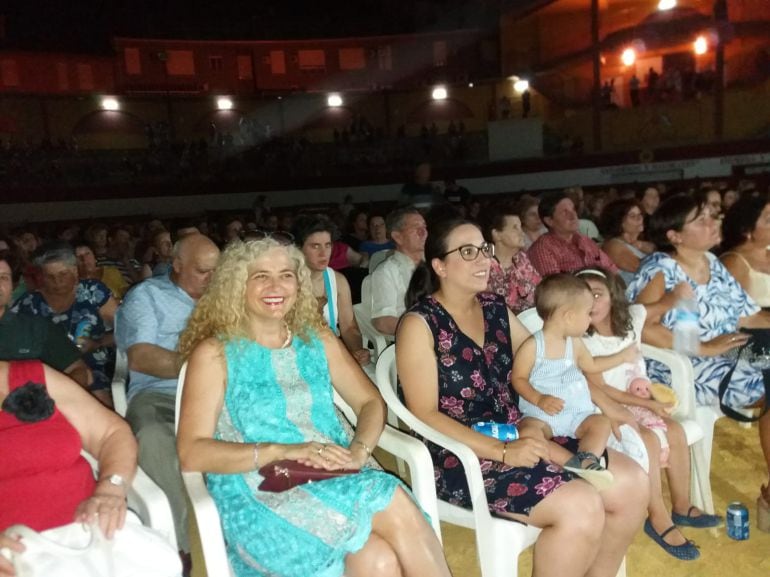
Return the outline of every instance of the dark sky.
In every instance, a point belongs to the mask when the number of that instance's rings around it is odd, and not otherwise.
[[[390,34],[477,27],[497,26],[496,7],[501,0],[347,0],[335,3],[322,0],[102,0],[6,0],[7,8],[0,8],[0,13],[5,13],[6,47],[36,50],[75,50],[93,52],[109,52],[111,36],[122,36],[217,39],[301,38]]]

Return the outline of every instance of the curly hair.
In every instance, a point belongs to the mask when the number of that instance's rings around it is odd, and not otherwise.
[[[198,302],[179,341],[179,350],[183,358],[187,358],[196,346],[205,339],[214,337],[224,342],[242,338],[251,338],[249,331],[249,318],[245,304],[246,284],[255,262],[273,248],[281,248],[286,251],[294,266],[298,285],[297,300],[284,319],[292,333],[307,341],[311,336],[320,332],[326,325],[318,309],[318,303],[313,295],[310,274],[303,255],[297,248],[283,244],[271,238],[261,240],[231,243],[224,251],[207,289]]]
[[[626,295],[626,284],[620,275],[614,274],[604,268],[592,268],[575,271],[575,275],[586,281],[593,280],[601,282],[608,290],[610,298],[610,326],[614,336],[625,338],[633,329],[633,325],[628,301]],[[595,332],[595,328],[590,324],[587,334],[592,336]]]

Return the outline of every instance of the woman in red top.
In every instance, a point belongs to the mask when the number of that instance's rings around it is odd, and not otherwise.
[[[23,543],[1,533],[11,525],[22,524],[41,531],[76,521],[89,522],[96,521],[108,539],[124,524],[126,513],[126,489],[135,474],[137,454],[136,443],[128,425],[113,412],[105,408],[88,392],[64,375],[36,361],[0,362],[0,475],[0,547],[23,552]],[[80,454],[83,448],[99,461],[99,479],[95,482],[90,465]],[[13,570],[4,557],[0,555],[0,576],[13,575]]]

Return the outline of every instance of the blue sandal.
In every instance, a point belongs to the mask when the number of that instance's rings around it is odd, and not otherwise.
[[[676,525],[673,525],[660,534],[656,533],[648,518],[644,525],[644,530],[647,535],[669,554],[678,559],[683,560],[695,560],[700,557],[700,553],[697,547],[692,541],[688,540],[683,545],[671,545],[664,540],[664,537],[672,531],[676,529]]]
[[[708,528],[721,526],[723,523],[723,518],[718,515],[713,515],[703,512],[699,515],[693,517],[692,513],[698,509],[692,505],[685,516],[672,511],[671,518],[676,525],[697,528]]]

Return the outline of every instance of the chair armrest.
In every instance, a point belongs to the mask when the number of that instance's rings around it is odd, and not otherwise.
[[[373,325],[366,309],[362,303],[358,303],[354,305],[354,315],[362,335],[366,347],[366,341],[371,342],[375,348],[375,357],[379,357],[393,339],[379,332]]]
[[[177,546],[173,518],[169,504],[164,492],[153,482],[141,468],[137,467],[136,474],[132,483],[127,490],[127,506],[138,515],[143,524],[161,533],[176,550]],[[95,478],[98,478],[99,469],[97,459],[85,450],[81,450],[81,454],[91,466]]]
[[[114,409],[116,413],[125,418],[127,410],[127,394],[128,372],[128,362],[126,352],[116,348],[116,364],[113,378],[111,384],[111,389]]]
[[[671,370],[671,385],[679,400],[679,404],[673,415],[678,418],[686,418],[695,420],[695,399],[694,372],[690,360],[685,356],[672,350],[659,348],[646,344],[642,344],[642,353],[644,357],[661,362]]]
[[[412,492],[423,511],[429,515],[434,530],[441,542],[442,538],[437,503],[433,463],[429,451],[423,442],[409,435],[386,424],[377,446],[405,461],[409,468]]]
[[[194,512],[198,529],[206,567],[207,575],[225,577],[231,575],[223,534],[221,528],[221,521],[215,504],[208,491],[202,474],[198,472],[182,472],[182,478]]]
[[[377,385],[389,408],[409,427],[424,438],[450,451],[460,460],[465,472],[474,515],[478,526],[482,523],[487,522],[491,519],[479,459],[475,453],[467,446],[438,431],[419,419],[404,406],[393,389],[392,384],[395,380],[395,375],[391,375],[391,370],[395,371],[394,347],[390,347],[383,354],[377,364]]]
[[[164,492],[153,482],[141,468],[137,468],[136,474],[127,494],[128,507],[137,513],[144,523],[162,534],[176,549],[177,545],[173,518],[170,506]]]

